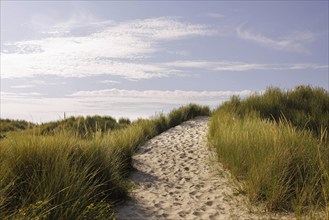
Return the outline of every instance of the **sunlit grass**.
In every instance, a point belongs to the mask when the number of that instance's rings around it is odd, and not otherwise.
[[[141,119],[131,123],[126,119],[121,119],[118,124],[123,125],[112,129],[95,129],[79,121],[79,126],[69,126],[59,129],[56,125],[46,133],[39,132],[45,127],[38,127],[22,132],[10,132],[7,137],[0,140],[0,219],[113,219],[113,205],[125,199],[130,188],[130,184],[128,176],[131,165],[131,158],[136,148],[149,139],[175,125],[168,123],[174,119],[176,124],[200,115],[209,115],[209,109],[190,104],[175,111],[168,116],[160,115],[151,119]],[[76,120],[69,123],[65,122],[64,125],[76,125]],[[96,124],[88,120],[92,126]],[[98,122],[104,122],[97,118]],[[78,130],[83,127],[86,130]]]
[[[255,94],[245,100],[241,100],[240,98],[235,96],[228,102],[224,103],[220,108],[229,111],[233,111],[242,116],[249,113],[251,111],[257,111],[260,117],[266,119],[274,120],[278,122],[281,118],[283,116],[294,126],[300,129],[305,129],[309,130],[317,135],[321,134],[322,130],[329,127],[329,92],[321,88],[313,88],[309,86],[299,86],[292,90],[285,91],[278,88],[268,88],[264,94]]]
[[[321,119],[328,117],[326,113],[329,109],[325,106],[319,110],[308,106],[317,101],[307,103],[300,100],[305,106],[304,110],[301,105],[284,106],[284,103],[278,102],[278,109],[271,107],[276,105],[276,99],[280,99],[281,93],[289,100],[296,96],[300,97],[300,88],[286,93],[271,89],[262,96],[256,96],[243,100],[239,100],[235,97],[214,112],[211,120],[208,137],[209,142],[217,151],[219,160],[239,179],[243,180],[248,195],[253,202],[264,202],[269,210],[294,211],[298,217],[306,213],[310,215],[323,209],[328,217],[329,169],[329,154],[327,121]],[[314,97],[320,90],[307,90],[304,96]],[[319,102],[328,99],[329,95],[321,93],[322,97],[318,98]],[[316,124],[300,126],[302,121],[312,121]],[[288,114],[288,117],[284,117],[283,112],[300,112],[296,115]],[[303,115],[309,119],[301,118],[302,112],[307,112]],[[274,115],[280,111],[281,117]],[[274,91],[276,95],[268,95]],[[281,111],[280,106],[286,110]]]

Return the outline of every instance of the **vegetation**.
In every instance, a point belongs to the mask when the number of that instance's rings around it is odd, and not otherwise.
[[[74,119],[70,118],[61,122],[56,122],[30,129],[33,132],[12,132],[7,138],[0,140],[0,219],[109,219],[114,218],[112,206],[125,199],[130,187],[130,183],[127,175],[131,167],[131,157],[137,147],[149,139],[168,129],[176,124],[200,115],[209,115],[209,108],[191,104],[173,111],[168,116],[162,115],[148,119],[140,119],[132,123],[125,119],[115,125],[110,118],[98,119],[99,116]],[[34,132],[39,130],[48,132]]]
[[[199,115],[210,115],[210,111],[209,107],[204,107],[196,105],[189,105],[189,107],[188,108],[184,107],[184,106],[170,112],[168,119],[169,126],[172,127],[173,127],[179,124],[183,121],[190,120],[188,119],[193,118]]]
[[[33,126],[35,125],[33,124],[23,120],[16,120],[4,119],[0,119],[0,139],[7,137],[4,134],[10,131],[24,130]]]
[[[117,121],[111,117],[92,116],[86,117],[73,117],[60,121],[36,125],[23,121],[1,120],[1,135],[0,146],[0,219],[114,219],[113,206],[126,198],[131,186],[128,176],[130,170],[132,157],[137,147],[149,139],[174,126],[200,115],[210,115],[209,108],[191,104],[171,111],[168,115],[160,115],[147,119],[140,119],[132,122],[126,118],[122,118]],[[269,88],[262,94],[256,94],[244,100],[234,96],[213,112],[209,128],[208,141],[217,151],[219,160],[239,179],[243,181],[247,193],[253,203],[264,202],[270,211],[294,211],[298,217],[305,213],[315,213],[318,209],[325,210],[325,217],[329,219],[329,144],[328,140],[329,116],[329,94],[325,89],[300,86],[293,90],[283,91],[277,88]]]
[[[210,124],[208,138],[209,142],[217,151],[219,160],[239,179],[245,183],[245,188],[252,202],[264,201],[269,210],[294,211],[298,217],[306,211],[314,211],[318,208],[325,208],[327,217],[329,217],[329,155],[328,134],[329,112],[329,93],[322,89],[302,86],[290,91],[284,91],[274,88],[270,88],[262,95],[255,95],[244,100],[235,97],[218,108],[213,114]]]
[[[131,124],[131,122],[129,118],[120,118],[118,121],[119,124],[122,125],[127,125]]]
[[[49,135],[57,133],[60,131],[74,131],[77,136],[82,137],[88,137],[93,134],[97,131],[104,132],[115,129],[119,128],[123,123],[121,122],[117,123],[115,119],[111,117],[107,116],[100,117],[102,116],[97,116],[77,117],[70,117],[66,119],[59,121],[54,122],[50,122],[43,124],[39,127],[39,130],[42,135]]]
[[[302,130],[308,129],[318,135],[320,135],[325,128],[329,128],[329,95],[327,91],[321,88],[313,88],[309,86],[298,86],[293,90],[283,91],[278,88],[268,88],[263,95],[256,94],[242,101],[239,97],[235,96],[228,102],[222,105],[220,109],[225,109],[228,111],[233,111],[237,114],[242,117],[250,112],[254,111],[258,111],[260,118],[274,120],[278,123],[283,116],[294,126]]]

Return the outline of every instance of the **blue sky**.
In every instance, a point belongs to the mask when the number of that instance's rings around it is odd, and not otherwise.
[[[116,117],[126,116],[131,118],[146,117],[162,112],[166,113],[173,108],[191,102],[215,107],[233,95],[247,96],[255,92],[260,92],[271,86],[289,89],[302,84],[328,89],[328,1],[205,1],[120,2],[104,1],[74,1],[70,2],[62,1],[1,1],[1,118],[13,118],[39,122],[60,119],[65,111],[67,115],[110,115]]]

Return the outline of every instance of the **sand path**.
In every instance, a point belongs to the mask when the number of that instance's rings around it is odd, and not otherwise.
[[[244,195],[237,195],[237,185],[234,184],[228,172],[223,169],[220,165],[213,166],[209,166],[209,162],[212,157],[210,151],[206,145],[206,141],[207,125],[209,118],[205,117],[199,117],[193,120],[185,122],[163,133],[147,142],[146,144],[140,147],[133,159],[133,164],[137,171],[132,173],[132,178],[135,184],[132,194],[132,199],[117,208],[116,213],[117,219],[232,219],[286,219],[286,216],[271,216],[258,210],[251,212],[251,207],[247,205],[248,201]],[[216,166],[217,170],[210,169]]]

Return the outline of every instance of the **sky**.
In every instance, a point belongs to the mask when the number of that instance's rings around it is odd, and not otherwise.
[[[282,89],[292,89],[299,85],[309,85],[329,90],[328,55],[328,1],[122,1],[1,1],[1,118],[22,119],[39,123],[62,119],[65,111],[66,116],[91,115],[109,115],[116,118],[125,117],[132,119],[153,116],[160,113],[167,113],[172,109],[191,102],[216,108],[234,94],[243,98],[255,93],[261,93],[269,87],[278,87]]]

